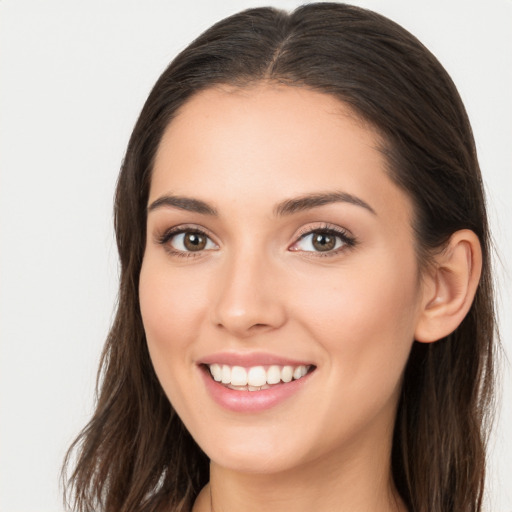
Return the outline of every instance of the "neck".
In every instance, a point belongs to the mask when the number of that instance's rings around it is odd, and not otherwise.
[[[194,508],[194,512],[229,512],[236,511],[253,512],[265,510],[276,512],[309,512],[313,510],[320,512],[365,512],[369,510],[383,512],[402,512],[406,510],[393,484],[389,462],[390,458],[389,450],[374,446],[365,457],[362,453],[350,455],[333,453],[321,459],[310,461],[290,471],[269,474],[263,473],[247,473],[229,470],[212,462],[210,470],[210,483],[203,491]]]

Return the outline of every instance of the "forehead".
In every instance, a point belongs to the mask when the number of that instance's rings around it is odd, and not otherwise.
[[[164,193],[194,195],[212,202],[225,199],[236,201],[242,197],[247,207],[253,198],[259,204],[263,201],[279,202],[284,197],[339,189],[363,198],[371,198],[377,210],[387,202],[399,198],[405,204],[407,199],[388,177],[384,158],[379,148],[381,141],[376,131],[361,119],[347,106],[332,96],[303,88],[278,85],[261,84],[247,88],[212,88],[198,93],[183,106],[164,132],[155,160],[149,201]]]

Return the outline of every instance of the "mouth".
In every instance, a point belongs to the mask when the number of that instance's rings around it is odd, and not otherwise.
[[[306,364],[291,366],[293,365],[262,365],[247,367],[215,363],[204,365],[205,371],[209,373],[211,379],[229,389],[237,391],[245,391],[254,392],[266,390],[301,379],[315,370],[315,366]]]

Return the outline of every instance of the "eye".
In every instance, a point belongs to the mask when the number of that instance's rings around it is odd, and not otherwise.
[[[166,232],[159,240],[159,243],[166,246],[172,253],[177,254],[200,252],[203,251],[217,249],[218,247],[206,233],[198,229],[192,229],[178,228]]]
[[[344,231],[340,229],[326,228],[320,228],[318,229],[310,230],[305,233],[301,234],[299,240],[293,244],[290,250],[298,251],[324,253],[335,253],[347,246],[351,247],[355,245],[355,240]]]

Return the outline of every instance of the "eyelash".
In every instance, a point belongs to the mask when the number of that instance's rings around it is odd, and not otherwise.
[[[323,252],[321,251],[302,251],[310,257],[333,257],[348,249],[355,247],[358,243],[355,237],[349,234],[347,231],[340,227],[328,224],[324,224],[314,228],[303,228],[300,232],[299,230],[297,241],[292,245],[295,245],[308,236],[315,233],[319,234],[330,235],[340,239],[343,245],[337,249]]]
[[[211,236],[204,230],[194,226],[180,225],[165,231],[162,235],[157,238],[157,242],[164,247],[167,252],[174,256],[185,258],[196,257],[203,251],[197,251],[198,255],[193,251],[183,251],[175,249],[169,244],[170,241],[174,236],[185,233],[191,233],[203,236],[211,240]]]
[[[358,241],[344,229],[328,224],[323,224],[322,226],[311,228],[304,228],[298,233],[296,241],[291,245],[293,246],[308,236],[315,233],[319,233],[333,236],[341,240],[342,246],[337,249],[323,252],[319,251],[302,251],[310,257],[330,257],[338,255],[341,252],[354,247]],[[157,237],[157,243],[164,246],[165,250],[173,256],[188,258],[199,256],[203,251],[183,251],[174,249],[169,243],[174,236],[185,233],[192,233],[206,237],[211,240],[210,236],[205,230],[192,226],[181,225],[170,229],[164,232],[161,236]]]

